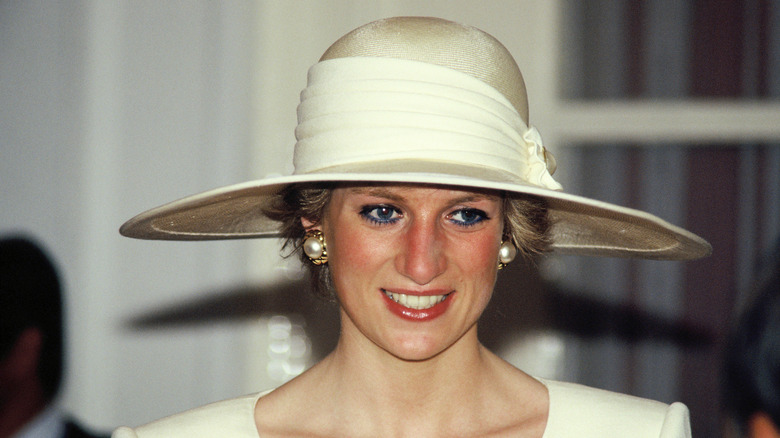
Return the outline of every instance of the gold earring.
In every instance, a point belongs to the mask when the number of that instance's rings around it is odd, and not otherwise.
[[[513,243],[509,240],[503,240],[499,250],[499,258],[498,269],[502,269],[509,263],[514,260],[517,254],[517,249]]]
[[[327,263],[328,259],[326,245],[323,233],[319,230],[307,230],[304,236],[303,245],[303,251],[313,264],[320,265]]]

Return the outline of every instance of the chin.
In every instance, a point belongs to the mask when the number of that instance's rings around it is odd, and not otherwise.
[[[425,339],[411,339],[403,341],[398,345],[389,349],[388,352],[401,360],[412,361],[424,361],[436,357],[449,347],[441,345],[441,340]]]
[[[418,352],[398,354],[394,354],[395,357],[401,360],[409,362],[423,362],[427,360],[432,359],[439,355],[440,351],[436,352]]]

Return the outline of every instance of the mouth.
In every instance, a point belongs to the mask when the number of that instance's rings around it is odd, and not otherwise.
[[[425,295],[423,296],[397,293],[382,289],[382,291],[388,298],[402,306],[408,308],[408,309],[421,310],[429,309],[446,300],[451,293],[439,295]]]

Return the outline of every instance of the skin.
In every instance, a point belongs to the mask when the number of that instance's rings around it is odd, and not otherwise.
[[[780,437],[780,432],[770,417],[770,416],[763,412],[758,412],[749,419],[748,425],[750,438],[776,438]]]
[[[405,185],[384,185],[335,189],[321,224],[303,220],[304,228],[322,230],[326,237],[330,267],[341,309],[341,335],[335,351],[307,372],[259,400],[256,410],[256,420],[261,436],[542,436],[546,422],[548,401],[547,388],[483,348],[477,338],[477,321],[491,297],[495,282],[503,227],[501,198],[488,192],[462,191],[444,187]],[[386,291],[417,295],[447,295],[435,317],[418,319],[403,317],[386,296]]]

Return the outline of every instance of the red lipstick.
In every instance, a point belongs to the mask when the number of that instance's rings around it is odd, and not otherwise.
[[[389,310],[394,314],[406,320],[418,322],[423,322],[432,320],[442,315],[449,307],[453,299],[454,292],[434,291],[428,291],[424,294],[416,293],[410,293],[406,291],[393,291],[393,292],[407,295],[422,296],[445,295],[444,299],[430,307],[423,309],[416,309],[404,306],[391,298],[383,289],[381,293]],[[440,292],[438,293],[430,293],[432,292]]]

